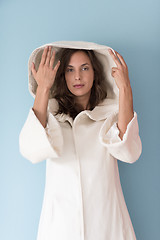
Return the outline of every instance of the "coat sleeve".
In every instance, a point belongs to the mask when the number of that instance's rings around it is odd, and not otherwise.
[[[134,110],[134,115],[130,122],[128,123],[126,131],[123,136],[123,137],[122,141],[121,138],[117,135],[119,135],[119,130],[117,125],[118,121],[118,113],[116,112],[113,114],[107,119],[106,119],[101,128],[99,134],[100,141],[108,150],[111,155],[117,159],[123,161],[123,162],[132,163],[138,160],[142,152],[142,145],[141,140],[139,134],[139,129],[137,117],[137,114]]]
[[[31,108],[29,112],[28,116],[20,133],[19,138],[19,146],[20,152],[25,158],[29,160],[33,163],[37,163],[42,161],[48,158],[56,158],[60,157],[62,150],[63,143],[63,139],[60,127],[58,122],[54,116],[49,112],[47,112],[47,124],[45,128],[43,126],[38,119],[35,114],[32,108]]]

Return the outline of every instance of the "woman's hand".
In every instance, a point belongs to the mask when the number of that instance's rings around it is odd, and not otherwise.
[[[116,63],[117,67],[113,67],[112,70],[111,76],[112,74],[112,76],[115,80],[116,84],[119,89],[119,90],[125,88],[129,88],[127,87],[131,88],[130,83],[128,69],[127,65],[124,60],[122,56],[117,52],[115,50],[116,56],[115,55],[111,49],[110,49],[108,50],[114,61]]]
[[[60,61],[58,61],[58,62],[54,68],[53,70],[53,66],[55,58],[55,51],[53,51],[52,57],[51,54],[51,46],[46,46],[44,50],[42,56],[41,61],[37,72],[35,69],[35,65],[32,61],[32,66],[31,70],[35,79],[37,83],[39,88],[41,89],[45,89],[50,90],[54,82],[55,77],[59,66],[60,65]]]
[[[131,89],[129,77],[128,72],[128,68],[123,58],[119,53],[115,51],[116,55],[116,57],[114,54],[111,49],[109,52],[117,66],[112,68],[112,75],[114,78],[119,89],[119,107],[118,122],[117,126],[119,130],[119,136],[123,141],[123,136],[127,128],[128,123],[129,123],[134,116],[133,106],[133,102],[132,89]]]

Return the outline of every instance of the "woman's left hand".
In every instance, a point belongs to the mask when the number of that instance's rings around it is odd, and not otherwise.
[[[117,66],[112,68],[112,75],[115,80],[116,84],[118,87],[120,91],[119,92],[119,107],[118,122],[118,126],[117,124],[119,131],[120,131],[119,136],[121,139],[122,140],[128,124],[134,116],[133,107],[133,102],[132,91],[129,78],[128,69],[128,68],[123,58],[119,53],[115,51],[116,55],[110,50],[109,52]]]
[[[113,67],[112,70],[111,76],[112,74],[112,76],[115,80],[116,84],[119,89],[119,90],[125,88],[131,87],[130,84],[128,69],[127,65],[124,60],[122,56],[116,51],[115,50],[116,56],[110,48],[109,50],[108,50],[110,54],[117,66],[118,67]]]

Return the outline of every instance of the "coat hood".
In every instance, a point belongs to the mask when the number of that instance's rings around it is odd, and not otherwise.
[[[81,49],[92,50],[93,50],[95,54],[101,63],[104,69],[104,71],[107,83],[107,98],[99,105],[98,106],[111,105],[117,106],[118,105],[119,97],[119,90],[116,84],[114,79],[111,74],[112,67],[116,67],[116,65],[109,53],[107,49],[110,49],[115,53],[113,49],[111,47],[91,42],[79,41],[57,41],[59,42],[54,42],[46,44],[43,45],[35,49],[31,54],[29,58],[28,65],[28,70],[29,90],[30,94],[35,98],[36,91],[37,87],[37,84],[32,74],[31,67],[33,61],[35,64],[35,69],[38,70],[44,48],[47,46],[52,46],[52,53],[54,49],[56,53],[55,57],[55,61],[54,65],[57,63],[58,59],[58,53],[61,48]],[[53,102],[55,106],[57,106],[55,100],[50,93],[49,99],[49,103]]]

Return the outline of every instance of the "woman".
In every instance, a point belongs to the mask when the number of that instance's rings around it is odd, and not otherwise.
[[[46,172],[46,183],[43,204],[39,226],[37,240],[98,240],[132,240],[136,238],[124,198],[120,182],[117,159],[129,163],[135,162],[141,154],[142,146],[139,134],[137,115],[133,108],[132,92],[129,79],[127,66],[122,56],[109,47],[87,42],[66,42],[49,43],[32,51],[29,61],[29,90],[35,98],[34,105],[30,110],[26,121],[20,133],[20,151],[22,155],[33,163],[37,163],[43,160],[47,159]]]

